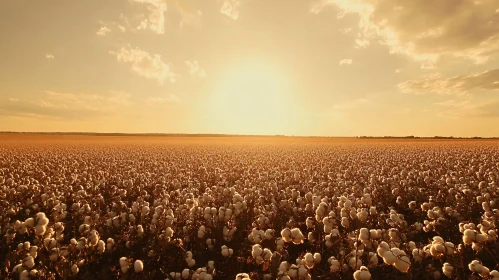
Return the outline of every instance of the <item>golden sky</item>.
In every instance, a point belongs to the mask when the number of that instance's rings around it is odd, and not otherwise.
[[[408,135],[499,136],[499,1],[494,0],[206,0],[0,0],[0,131],[53,131],[272,134],[342,136],[371,135]]]

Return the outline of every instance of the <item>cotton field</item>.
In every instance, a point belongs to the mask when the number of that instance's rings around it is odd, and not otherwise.
[[[497,240],[499,220],[499,147],[498,141],[444,140],[398,140],[251,138],[110,137],[44,136],[1,136],[0,144],[0,279],[195,279],[199,280],[228,279],[300,280],[311,279],[499,279],[499,244]]]

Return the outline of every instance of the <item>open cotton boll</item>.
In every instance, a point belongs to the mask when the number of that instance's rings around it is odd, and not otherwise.
[[[492,270],[489,275],[491,278],[491,280],[499,280],[499,271],[495,270]]]
[[[30,269],[34,267],[34,265],[35,265],[33,256],[29,255],[23,259],[23,265]]]
[[[29,218],[25,220],[24,224],[29,228],[33,228],[35,226],[35,222],[34,218]]]
[[[349,222],[348,218],[347,217],[343,217],[341,221],[341,224],[343,227],[348,229],[350,225]]]
[[[240,273],[236,275],[235,280],[251,280],[250,276],[246,273]]]
[[[221,247],[221,250],[222,256],[227,257],[228,257],[232,256],[233,252],[233,250],[224,245],[224,246]]]
[[[182,279],[189,279],[191,275],[190,270],[188,269],[184,269],[181,274]]]
[[[77,265],[78,264],[73,264],[71,268],[71,271],[73,275],[77,275],[79,271],[79,269]]]
[[[454,270],[454,267],[450,265],[450,264],[446,262],[447,263],[444,263],[442,268],[443,274],[450,278],[451,278],[453,270]]]
[[[136,260],[134,263],[134,271],[137,273],[139,273],[143,271],[143,262],[140,260]]]
[[[341,266],[340,262],[335,258],[334,257],[330,257],[328,260],[328,262],[330,265],[330,269],[331,273],[335,273],[339,271]]]
[[[355,256],[348,258],[348,266],[354,270],[355,270],[359,269],[362,265],[362,262],[360,258],[356,258]]]
[[[288,228],[284,228],[281,232],[282,239],[286,242],[290,242],[291,240],[291,230]]]
[[[409,258],[405,253],[404,251],[398,250],[394,250],[399,248],[393,248],[392,250],[397,257],[393,265],[396,268],[400,271],[405,273],[406,272],[409,270],[411,263]]]
[[[314,265],[315,264],[314,261],[313,255],[310,253],[306,253],[304,257],[305,264],[308,268],[312,268]]]
[[[106,245],[103,240],[99,240],[97,246],[97,250],[100,254],[104,253],[105,249],[106,249]]]
[[[355,271],[353,275],[354,279],[357,280],[367,280],[371,279],[371,275],[369,271],[365,266],[361,266],[360,269]]]
[[[43,235],[46,231],[46,226],[42,225],[36,225],[35,228],[35,235],[39,236]]]
[[[253,258],[257,258],[257,257],[262,255],[263,251],[262,247],[258,244],[254,244],[256,245],[253,245],[252,250],[252,254]]]

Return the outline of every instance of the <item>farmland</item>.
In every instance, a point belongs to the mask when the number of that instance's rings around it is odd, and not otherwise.
[[[293,279],[499,279],[497,230],[499,222],[499,140],[373,139],[292,137],[205,137],[0,134],[0,258],[2,279]]]

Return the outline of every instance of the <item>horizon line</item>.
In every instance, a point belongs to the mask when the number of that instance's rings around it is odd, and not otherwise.
[[[179,137],[183,136],[192,137],[268,137],[313,138],[347,138],[370,139],[445,139],[499,139],[499,136],[486,137],[478,136],[467,137],[459,136],[443,136],[439,135],[433,136],[419,136],[409,135],[403,136],[397,135],[375,136],[359,135],[361,136],[329,136],[307,135],[295,135],[273,134],[238,134],[216,133],[165,133],[143,132],[132,133],[118,132],[58,132],[59,131],[50,132],[15,131],[0,131],[0,134],[38,134],[69,135],[82,135],[105,136],[170,136]]]

